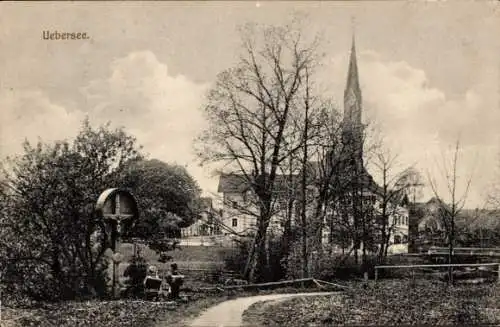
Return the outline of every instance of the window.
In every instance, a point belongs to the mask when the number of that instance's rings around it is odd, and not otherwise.
[[[399,235],[395,235],[394,238],[394,244],[400,244],[402,243],[401,236]]]
[[[235,218],[233,219],[232,220],[232,227],[237,227],[238,220]]]

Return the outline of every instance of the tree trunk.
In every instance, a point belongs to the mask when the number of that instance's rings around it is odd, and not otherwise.
[[[449,238],[449,249],[448,262],[450,265],[453,264],[453,249],[455,226],[454,217],[452,217],[451,220],[451,228]],[[453,284],[453,268],[450,266],[448,270],[448,279],[450,284]]]
[[[245,275],[251,282],[255,282],[262,278],[266,278],[269,274],[269,263],[267,262],[266,249],[266,235],[270,220],[271,219],[269,206],[263,205],[261,209],[261,216],[257,225],[258,227],[257,232],[254,238],[245,269]]]

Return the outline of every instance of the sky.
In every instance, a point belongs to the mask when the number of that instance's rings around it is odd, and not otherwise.
[[[500,7],[496,2],[318,2],[314,1],[274,2],[112,2],[2,2],[0,6],[0,157],[21,153],[23,139],[35,142],[39,138],[47,142],[74,137],[86,116],[96,125],[110,120],[113,126],[122,126],[141,143],[150,157],[185,166],[208,196],[216,193],[218,180],[208,166],[200,167],[193,150],[193,139],[207,126],[201,112],[207,92],[214,84],[217,74],[235,65],[240,49],[238,27],[248,23],[282,25],[298,14],[305,17],[308,35],[322,34],[321,50],[326,54],[318,79],[326,91],[341,106],[353,30],[355,34],[361,87],[363,93],[364,117],[376,123],[384,138],[384,145],[397,156],[401,167],[414,164],[426,178],[427,172],[434,177],[439,193],[446,193],[446,179],[438,172],[444,157],[450,159],[451,146],[459,139],[461,148],[458,164],[458,193],[463,193],[468,178],[472,180],[466,207],[482,207],[489,188],[498,180],[500,108],[500,40],[497,35],[500,28]],[[85,40],[42,40],[42,31],[85,32],[90,36]],[[432,193],[427,185],[423,191],[422,201],[428,199]]]

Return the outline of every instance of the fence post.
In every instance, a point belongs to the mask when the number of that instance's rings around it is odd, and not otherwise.
[[[498,265],[498,277],[497,282],[500,283],[500,262]]]
[[[375,266],[375,283],[377,282],[378,278],[378,268],[379,267]],[[499,266],[499,279],[500,277],[500,264]]]

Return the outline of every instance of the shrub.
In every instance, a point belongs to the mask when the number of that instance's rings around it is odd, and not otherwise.
[[[284,279],[286,276],[286,268],[283,264],[283,258],[285,257],[282,244],[280,239],[272,236],[270,236],[269,247],[269,269],[265,273],[264,269],[260,269],[258,281],[276,281]],[[250,238],[238,243],[233,252],[225,253],[223,260],[225,269],[236,272],[243,276],[245,267],[247,260],[249,251],[252,241]]]
[[[129,278],[125,282],[126,287],[125,292],[126,297],[141,298],[144,296],[144,290],[143,283],[145,278],[147,274],[147,263],[145,259],[138,253],[132,257],[129,265],[124,272],[124,276]]]
[[[104,224],[95,210],[95,202],[103,190],[117,184],[116,175],[126,161],[135,159],[139,156],[134,137],[129,136],[122,130],[110,130],[108,125],[94,130],[86,119],[80,132],[73,141],[63,141],[52,144],[45,144],[40,141],[35,145],[24,143],[24,152],[14,158],[6,159],[2,164],[7,169],[2,169],[2,189],[0,193],[1,212],[0,217],[0,270],[9,265],[3,277],[9,280],[13,289],[36,300],[45,300],[49,301],[78,299],[105,293],[106,288],[103,288],[106,265],[104,251],[109,245],[109,235]]]

